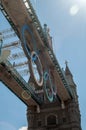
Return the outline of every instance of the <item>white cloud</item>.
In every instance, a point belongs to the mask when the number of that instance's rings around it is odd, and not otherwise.
[[[24,126],[20,128],[18,129],[20,130],[27,130],[27,128],[28,127]]]
[[[79,12],[79,8],[80,9],[78,5],[73,5],[70,9],[70,13],[73,17],[75,15]]]

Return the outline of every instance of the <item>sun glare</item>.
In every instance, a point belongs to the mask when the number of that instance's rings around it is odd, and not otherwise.
[[[82,3],[86,3],[86,0],[77,0]]]
[[[79,5],[84,5],[85,7],[86,3],[86,0],[77,0],[77,3],[81,4]]]
[[[79,8],[78,5],[73,5],[70,9],[70,13],[73,17],[75,15],[79,12]]]
[[[71,16],[73,16],[77,15],[80,10],[81,12],[81,10],[86,8],[86,0],[75,0],[75,4],[70,7],[70,11],[69,11]]]

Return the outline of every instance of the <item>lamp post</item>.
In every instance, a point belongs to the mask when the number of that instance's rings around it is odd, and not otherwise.
[[[1,53],[3,41],[2,33],[0,33],[0,55],[1,57]]]

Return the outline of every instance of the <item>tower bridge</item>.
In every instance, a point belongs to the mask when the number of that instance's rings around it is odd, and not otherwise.
[[[16,52],[16,53],[11,56],[12,61],[13,60],[19,57],[24,57],[28,60],[24,62],[19,64],[11,64],[9,60],[10,58],[9,56],[7,60],[5,57],[4,59],[2,54],[0,57],[0,81],[1,81],[19,98],[26,104],[28,108],[27,117],[29,121],[28,120],[29,123],[28,130],[34,130],[32,129],[39,130],[53,129],[58,130],[70,130],[81,130],[80,123],[80,115],[79,111],[77,95],[76,91],[76,87],[74,83],[73,78],[69,69],[67,65],[66,64],[66,69],[64,73],[57,60],[53,51],[52,44],[52,40],[47,28],[47,25],[45,24],[43,29],[34,10],[30,1],[28,0],[0,0],[0,8],[2,12],[10,24],[14,31],[13,36],[17,35],[19,39],[19,41],[13,42],[9,44],[7,44],[2,47],[2,51],[5,49],[9,48],[11,49],[18,45],[23,47],[23,52],[19,53]],[[27,65],[29,69],[28,69],[26,74],[28,75],[28,71],[29,73],[30,77],[28,80],[28,84],[19,73],[16,68],[19,66],[24,66],[22,65]],[[66,120],[67,117],[67,120],[68,124],[66,124],[64,128],[60,124],[58,127],[57,115],[57,113],[59,118]],[[76,120],[76,117],[72,117],[72,109],[76,110],[77,107],[77,111],[78,115]],[[63,114],[60,118],[59,112],[61,112],[66,114]],[[39,118],[35,124],[32,123],[35,121],[38,116]],[[12,34],[9,34],[11,35],[3,38],[6,38],[12,36]],[[54,115],[49,117],[48,116],[49,114]],[[7,32],[12,31],[10,28]],[[37,73],[36,75],[34,69],[34,67]],[[7,31],[3,31],[2,34],[6,32]],[[47,117],[46,115],[47,112]],[[44,113],[44,118],[43,116]]]

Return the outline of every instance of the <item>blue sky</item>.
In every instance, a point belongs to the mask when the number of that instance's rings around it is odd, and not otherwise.
[[[78,91],[80,107],[82,123],[82,130],[86,130],[86,101],[85,97],[86,87],[85,89],[86,84],[85,79],[86,81],[85,73],[86,73],[85,69],[86,65],[86,58],[85,54],[86,50],[86,6],[86,0],[67,0],[69,1],[63,0],[31,0],[37,12],[37,14],[42,25],[45,23],[49,26],[50,32],[53,38],[53,45],[54,51],[59,62],[61,66],[61,67],[65,68],[65,60],[67,60],[69,64],[69,67],[74,77],[74,80],[77,86],[77,91]],[[4,129],[11,130],[20,130],[18,129],[24,126],[27,126],[26,115],[26,106],[4,86],[5,85],[0,84],[0,104],[1,102],[0,111],[0,126],[1,130],[6,130]],[[4,29],[9,28],[9,26],[7,22],[0,12],[0,30]],[[21,129],[24,130],[25,128]]]

